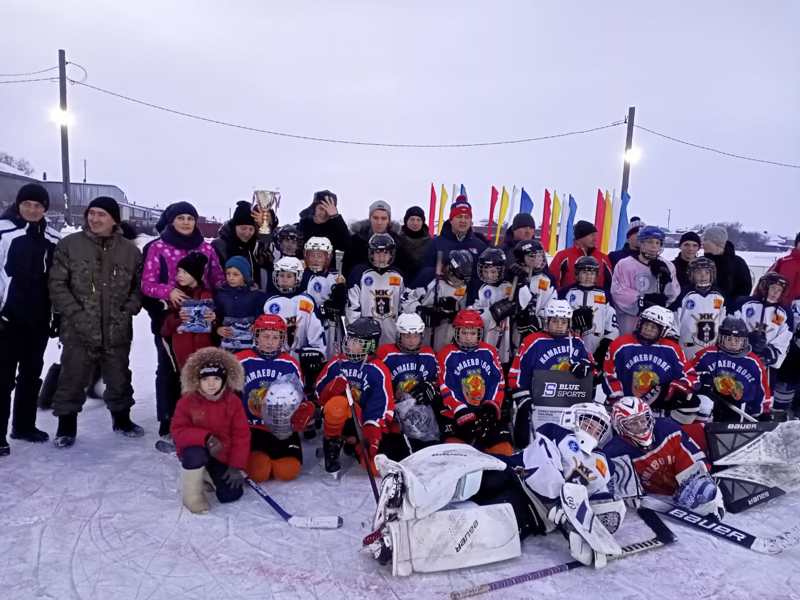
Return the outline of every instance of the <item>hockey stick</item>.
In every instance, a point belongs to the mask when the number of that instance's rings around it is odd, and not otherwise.
[[[434,283],[434,292],[433,305],[434,309],[437,309],[439,301],[439,289],[440,283],[443,277],[443,250],[438,250],[436,256],[436,261]],[[438,347],[435,345],[436,331],[439,325],[436,321],[435,317],[432,317],[431,322],[431,346],[434,348]]]
[[[643,504],[648,508],[695,529],[763,554],[774,555],[800,544],[800,524],[791,529],[772,537],[759,537],[724,523],[710,516],[703,516],[686,509],[678,507],[647,495],[643,500]]]
[[[265,491],[255,482],[249,478],[245,478],[247,485],[252,489],[263,499],[290,525],[297,528],[320,529],[336,529],[342,527],[343,521],[342,516],[298,516],[290,514],[285,510]]]
[[[536,580],[585,566],[581,561],[574,560],[562,564],[510,577],[457,592],[451,592],[450,596],[451,600],[459,600],[506,588],[522,583]],[[615,557],[609,557],[609,560],[619,560],[649,550],[662,547],[675,541],[675,536],[658,516],[655,512],[647,509],[640,509],[639,514],[648,526],[652,529],[656,536],[647,540],[622,547],[622,555]]]
[[[741,409],[728,400],[724,400],[725,404],[734,412],[742,416],[745,421],[756,423],[759,422],[758,420]]]

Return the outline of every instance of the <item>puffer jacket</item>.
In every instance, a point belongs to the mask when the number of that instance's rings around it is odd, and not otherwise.
[[[220,265],[224,266],[229,258],[236,256],[241,256],[247,260],[251,268],[255,282],[261,289],[266,282],[261,281],[262,273],[272,271],[272,255],[270,251],[271,235],[254,234],[248,242],[243,242],[237,237],[235,227],[232,221],[228,221],[220,229],[216,238],[211,243],[219,258]]]
[[[189,249],[182,249],[170,244],[164,238],[166,234],[162,234],[162,238],[149,245],[147,249],[141,283],[142,292],[148,297],[160,300],[168,300],[170,292],[175,286],[175,278],[178,262],[191,252],[198,252],[207,256],[208,262],[204,275],[204,287],[211,290],[218,288],[225,280],[224,274],[217,253],[208,242],[203,241],[196,247]]]
[[[373,234],[369,219],[355,222],[351,227],[352,233],[349,248],[345,253],[342,268],[343,273],[347,278],[356,266],[363,264],[369,264],[369,240]],[[407,267],[411,262],[403,247],[398,241],[400,226],[397,222],[392,221],[387,232],[395,240],[396,250],[393,266],[401,272],[404,276],[408,276]]]
[[[179,457],[185,449],[192,446],[204,446],[209,435],[216,437],[222,443],[222,451],[215,459],[229,466],[242,469],[246,467],[250,449],[250,430],[241,399],[237,393],[242,389],[244,382],[243,368],[232,354],[218,348],[209,347],[198,350],[189,358],[181,373],[182,396],[178,402],[171,423],[171,431]],[[217,399],[210,399],[201,394],[199,374],[201,367],[213,362],[222,364],[227,371],[226,388]]]
[[[63,238],[57,245],[49,278],[49,289],[54,311],[61,315],[60,337],[64,345],[77,345],[94,348],[104,347],[108,348],[129,346],[132,340],[132,318],[141,309],[141,298],[139,289],[142,260],[141,253],[134,243],[124,238],[120,230],[116,227],[111,237],[99,238],[86,229]]]

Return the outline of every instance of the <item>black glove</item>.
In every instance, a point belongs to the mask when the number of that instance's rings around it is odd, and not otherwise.
[[[451,320],[454,318],[458,311],[457,299],[450,296],[440,297],[435,305],[436,315],[441,319],[446,319]]]
[[[530,273],[526,267],[520,263],[514,262],[508,268],[509,273],[512,277],[517,277],[518,283],[522,285],[526,285],[530,277]]]
[[[760,357],[765,350],[767,345],[765,332],[759,329],[757,329],[748,333],[748,338],[752,351]]]
[[[604,338],[599,342],[598,346],[593,355],[595,365],[597,365],[600,372],[600,376],[602,379],[602,372],[605,359],[607,352],[612,340],[608,338]]]
[[[583,379],[593,372],[593,368],[591,362],[587,359],[583,359],[576,362],[572,362],[570,365],[570,371],[572,375],[578,379]]]
[[[516,322],[517,328],[521,336],[524,337],[541,329],[541,324],[539,318],[535,313],[535,308],[530,306],[519,311],[516,318]]]
[[[324,354],[318,350],[313,348],[302,348],[298,354],[299,362],[304,373],[318,373],[324,365],[325,359]]]
[[[699,407],[699,399],[695,398],[693,393],[689,390],[685,389],[682,385],[676,385],[674,381],[669,387],[666,397],[666,400],[670,408],[683,409],[694,407]]]
[[[651,273],[662,287],[672,281],[672,277],[669,269],[666,263],[658,258],[650,261],[649,265]]]
[[[655,305],[659,306],[666,307],[667,301],[666,295],[661,293],[649,293],[639,298],[639,312],[641,312],[645,309]]]
[[[4,334],[10,329],[9,325],[9,321],[4,317],[0,317],[0,337]]]
[[[500,411],[494,403],[488,401],[481,404],[478,410],[478,414],[475,424],[475,436],[479,439],[484,438],[497,429],[500,417]]]
[[[456,413],[455,417],[454,432],[455,436],[464,441],[469,443],[474,441],[476,424],[479,410],[477,406],[467,405]]]
[[[229,466],[223,474],[222,478],[225,483],[232,488],[237,489],[241,489],[243,486],[245,477],[241,470],[233,467]]]
[[[438,325],[438,322],[436,310],[434,307],[430,306],[419,305],[416,310],[419,315],[423,321],[426,327],[430,328]]]
[[[424,406],[434,404],[439,396],[439,389],[433,382],[423,381],[419,383],[411,390],[410,394],[414,399],[417,405],[421,405]]]
[[[766,367],[770,367],[776,363],[778,359],[779,355],[779,351],[774,346],[770,344],[766,344],[766,345],[762,352],[758,354],[762,359]]]
[[[494,319],[495,323],[500,324],[505,319],[512,316],[516,309],[516,305],[514,301],[510,299],[504,298],[491,305],[489,309],[493,319]]]
[[[341,312],[344,310],[347,298],[347,291],[345,285],[341,283],[336,283],[332,285],[329,298],[325,303],[330,305],[333,309]]]
[[[524,448],[530,443],[530,430],[532,403],[531,393],[527,390],[520,389],[512,392],[512,400],[516,409],[513,421],[513,437],[516,448]]]
[[[61,317],[59,313],[53,313],[51,319],[49,330],[49,337],[54,339],[59,337],[60,331]]]
[[[587,306],[581,306],[576,309],[574,309],[572,317],[572,328],[582,333],[591,329],[593,325],[593,317],[594,313],[591,307]]]
[[[759,422],[769,422],[773,421],[773,414],[771,413],[762,413],[756,417]]]

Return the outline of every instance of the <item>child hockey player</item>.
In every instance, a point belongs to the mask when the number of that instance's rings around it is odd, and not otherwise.
[[[612,425],[617,435],[601,449],[609,459],[627,455],[631,460],[646,493],[669,496],[679,506],[703,515],[712,515],[720,519],[725,515],[722,495],[706,468],[702,451],[673,419],[654,417],[649,405],[641,399],[626,395],[612,406]]]
[[[341,355],[336,356],[325,366],[316,383],[316,391],[323,413],[323,447],[325,470],[329,473],[335,474],[341,469],[340,456],[342,448],[345,444],[359,456],[362,464],[374,471],[373,460],[378,451],[393,453],[384,446],[386,435],[391,429],[398,430],[393,422],[394,400],[391,377],[386,365],[375,356],[378,340],[381,335],[380,325],[374,318],[362,317],[348,325]],[[356,435],[356,425],[352,419],[357,419],[363,439],[368,447],[368,455],[366,458]],[[349,404],[350,397],[354,404],[355,416],[351,411]]]
[[[519,310],[515,319],[512,337],[515,349],[519,347],[526,336],[541,329],[541,320],[543,316],[545,306],[553,299],[557,297],[557,291],[554,285],[554,280],[548,269],[546,256],[542,244],[535,240],[524,240],[518,242],[514,249],[514,256],[515,262],[511,265],[510,270],[512,275],[519,277],[518,282],[520,289],[518,297]]]
[[[515,313],[512,284],[503,280],[505,272],[506,257],[503,251],[498,248],[490,247],[483,251],[478,258],[478,277],[482,285],[478,290],[476,299],[472,307],[480,313],[484,323],[484,341],[497,349],[500,355],[502,364],[508,364],[511,359],[511,348],[510,331],[506,331],[508,324],[507,320]]]
[[[510,433],[500,420],[504,396],[504,378],[497,351],[494,347],[482,341],[483,320],[477,310],[460,310],[453,321],[454,334],[452,343],[444,347],[437,355],[439,366],[439,379],[443,402],[444,441],[467,443],[484,452],[510,456],[512,450]]]
[[[719,327],[725,317],[726,312],[723,295],[715,288],[716,276],[716,266],[708,257],[698,257],[690,262],[686,273],[692,287],[684,295],[676,312],[680,344],[685,353],[687,360],[693,359],[696,353],[703,348],[714,344],[717,338]]]
[[[200,348],[212,346],[213,342],[210,331],[213,323],[216,319],[216,315],[213,309],[213,293],[204,287],[203,276],[208,259],[203,253],[192,252],[184,257],[178,262],[175,280],[177,289],[186,294],[187,298],[181,307],[171,306],[164,318],[161,328],[160,335],[169,343],[176,361],[178,369],[182,369],[190,355]],[[204,310],[199,305],[200,312],[204,313],[201,319],[207,327],[206,331],[184,331],[190,320],[190,313],[193,309],[188,308],[189,303],[203,299],[208,303],[208,307]]]
[[[531,425],[532,395],[537,371],[546,371],[550,370],[569,371],[578,379],[583,379],[595,372],[592,360],[581,339],[571,334],[570,327],[573,311],[566,300],[552,299],[544,309],[545,330],[529,335],[516,355],[509,371],[509,387],[514,404],[514,440],[517,447],[523,447],[528,444]]]
[[[575,263],[576,284],[559,292],[559,296],[568,301],[573,310],[571,325],[573,330],[580,336],[588,352],[593,354],[595,364],[602,365],[610,343],[619,336],[615,311],[605,290],[596,285],[600,267],[598,261],[592,256],[582,256]]]
[[[303,255],[302,236],[296,226],[291,224],[280,227],[276,233],[273,254],[273,262],[277,262],[280,258],[287,257],[299,258]]]
[[[250,453],[247,462],[247,473],[255,482],[263,482],[271,477],[285,481],[295,479],[302,468],[302,452],[299,431],[303,431],[313,417],[315,408],[312,402],[304,399],[302,388],[302,375],[298,361],[285,351],[287,325],[279,315],[260,315],[253,325],[255,348],[241,351],[236,356],[244,371],[244,384],[242,400],[250,426],[251,438]]]
[[[171,424],[171,431],[181,463],[183,504],[193,513],[207,512],[209,507],[204,491],[204,475],[206,471],[214,483],[217,499],[222,503],[236,501],[243,493],[244,475],[242,469],[246,467],[250,444],[250,432],[241,401],[236,391],[241,390],[243,383],[243,370],[233,355],[221,349],[210,347],[198,350],[188,360],[181,373],[183,396],[179,399]]]
[[[368,258],[370,265],[357,265],[350,274],[348,280],[347,321],[351,323],[362,316],[374,318],[381,326],[380,344],[391,343],[395,341],[397,334],[395,322],[400,312],[400,302],[404,289],[403,275],[392,266],[395,256],[396,244],[392,236],[386,233],[376,233],[371,236],[368,243]]]
[[[709,397],[713,402],[713,421],[742,422],[746,419],[740,411],[755,417],[768,418],[771,409],[772,399],[767,370],[758,356],[751,351],[748,341],[748,333],[746,325],[741,319],[727,316],[719,329],[717,343],[698,352],[690,366],[695,370],[701,386],[698,393]]]
[[[781,304],[784,293],[788,286],[786,278],[776,272],[768,272],[759,279],[754,296],[745,300],[741,305],[735,316],[743,319],[749,331],[749,340],[753,352],[758,355],[770,370],[770,377],[772,382],[786,355],[794,327],[792,316]]]
[[[256,318],[262,311],[265,297],[263,292],[252,288],[252,276],[250,264],[243,256],[233,256],[225,263],[225,272],[226,282],[214,295],[215,310],[218,326],[216,331],[221,339],[221,347],[232,352],[252,346],[252,325]]]
[[[383,362],[389,370],[394,387],[395,407],[395,416],[412,449],[416,450],[429,444],[437,442],[440,436],[439,425],[435,415],[440,413],[442,408],[438,382],[439,369],[437,359],[432,349],[422,343],[425,326],[420,316],[415,313],[402,313],[397,320],[397,341],[393,344],[386,344],[378,348],[377,358]]]
[[[338,273],[330,270],[333,253],[333,246],[327,237],[311,237],[305,244],[304,260],[306,268],[301,284],[301,290],[309,295],[314,299],[320,319],[325,328],[327,345],[326,356],[330,357],[335,353],[332,349],[340,347],[341,343],[340,329],[341,317],[344,313],[347,297],[346,283],[344,277]]]

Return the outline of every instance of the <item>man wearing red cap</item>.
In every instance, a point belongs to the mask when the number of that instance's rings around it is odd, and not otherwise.
[[[597,230],[591,222],[581,220],[574,225],[574,245],[558,252],[553,259],[550,266],[550,271],[554,278],[558,289],[568,287],[576,283],[576,278],[574,266],[576,261],[583,256],[593,256],[598,262],[600,266],[596,285],[606,290],[610,287],[612,267],[608,256],[596,247]]]
[[[441,234],[430,244],[423,260],[423,269],[436,267],[437,256],[440,251],[445,260],[453,250],[468,250],[473,256],[473,277],[477,272],[477,258],[489,245],[472,230],[472,209],[465,195],[459,195],[451,206],[448,220],[443,224]]]

